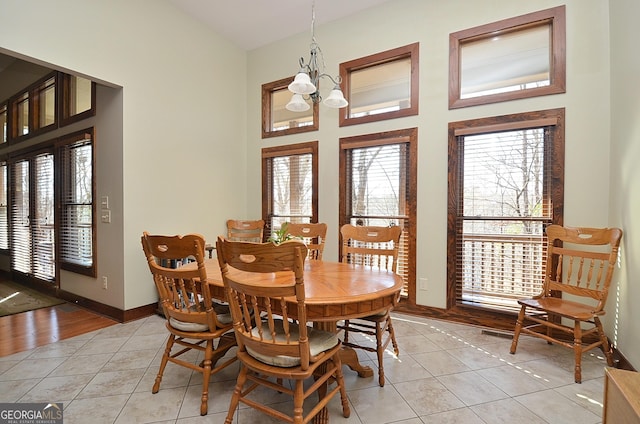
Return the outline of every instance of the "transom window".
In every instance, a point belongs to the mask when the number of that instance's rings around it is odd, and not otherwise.
[[[566,92],[566,40],[565,5],[553,8],[511,18],[456,32],[450,34],[449,79],[449,109]]]
[[[319,126],[319,108],[317,103],[306,100],[311,107],[307,112],[293,112],[286,109],[287,104],[291,98],[291,93],[288,89],[288,85],[293,81],[293,76],[280,80],[268,83],[262,85],[262,138],[266,138],[312,131],[318,130]]]
[[[344,126],[414,115],[418,115],[419,71],[419,42],[347,62],[340,63],[340,74],[344,87],[345,97],[350,104],[339,111],[339,125]]]

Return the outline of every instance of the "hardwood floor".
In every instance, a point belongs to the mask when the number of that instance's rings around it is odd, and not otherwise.
[[[66,303],[61,305],[0,317],[0,357],[9,355],[31,349],[51,343],[117,324],[115,320],[100,315],[70,303]]]

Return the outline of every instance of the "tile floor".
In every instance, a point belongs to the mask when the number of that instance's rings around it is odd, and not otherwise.
[[[382,388],[377,385],[377,374],[370,378],[361,378],[345,367],[345,377],[352,416],[342,418],[339,398],[334,398],[330,405],[331,422],[350,424],[402,423],[407,424],[434,423],[573,423],[588,424],[601,422],[605,361],[588,352],[583,359],[583,384],[573,384],[573,355],[567,348],[547,345],[543,340],[522,337],[516,355],[509,355],[510,339],[482,333],[480,328],[399,314],[394,314],[394,323],[401,352],[398,358],[389,355],[385,361],[386,386]],[[0,402],[64,402],[64,424],[107,423],[223,423],[238,368],[236,364],[212,377],[208,416],[199,416],[201,375],[173,364],[168,365],[159,394],[150,394],[165,341],[164,320],[156,315],[140,320],[115,326],[13,355],[0,358]],[[235,416],[234,423],[268,423],[276,422],[241,405]],[[283,408],[287,406],[284,395],[274,393],[267,399]],[[375,367],[372,354],[360,350],[361,362]]]

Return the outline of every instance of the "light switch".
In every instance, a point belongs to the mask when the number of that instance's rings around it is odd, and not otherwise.
[[[108,196],[102,196],[101,199],[101,208],[104,209],[109,209],[109,200]]]
[[[104,209],[101,212],[101,222],[104,223],[110,223],[111,221],[111,211],[107,209],[108,210]]]

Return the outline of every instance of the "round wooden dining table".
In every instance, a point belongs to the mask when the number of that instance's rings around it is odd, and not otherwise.
[[[337,321],[356,318],[378,313],[396,305],[403,285],[402,277],[393,272],[365,266],[337,262],[309,260],[305,262],[304,274],[305,294],[305,304],[307,308],[307,317],[317,328],[335,332]],[[224,291],[222,277],[217,259],[207,259],[205,263],[207,278],[214,296],[224,300]],[[360,377],[369,377],[373,375],[372,367],[360,365],[356,352],[351,347],[343,347],[341,358],[344,365],[357,372]],[[293,277],[291,273],[270,273],[260,274],[252,273],[250,277],[258,284],[262,281],[289,283]],[[231,273],[242,271],[230,269]]]

